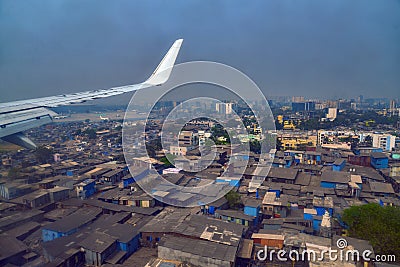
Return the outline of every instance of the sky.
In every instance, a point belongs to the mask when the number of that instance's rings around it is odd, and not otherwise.
[[[400,92],[400,0],[316,0],[216,1],[118,0],[114,1],[96,0],[30,0],[26,1],[0,0],[0,102],[90,90],[142,82],[149,76],[175,39],[185,38],[177,63],[199,60],[215,61],[233,66],[248,75],[262,90],[266,96],[302,95],[308,98],[353,98],[357,96],[399,98]],[[120,96],[107,101],[126,104],[130,97]]]

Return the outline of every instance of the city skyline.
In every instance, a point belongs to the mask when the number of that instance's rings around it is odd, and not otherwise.
[[[400,0],[301,0],[212,1],[208,0],[142,0],[130,1],[80,0],[0,1],[0,266],[65,266],[210,267],[291,266],[304,267],[325,266],[368,267],[397,266],[400,262],[400,60]]]
[[[0,65],[0,75],[2,95],[2,102],[20,99],[103,88],[131,83],[149,75],[172,41],[177,38],[185,38],[184,50],[178,63],[194,60],[210,60],[230,65],[242,71],[256,82],[266,95],[303,95],[307,97],[353,98],[361,94],[367,97],[378,97],[397,98],[400,79],[397,74],[400,67],[399,39],[400,23],[399,1],[354,1],[350,3],[342,1],[331,1],[324,3],[313,1],[292,2],[286,1],[275,2],[235,3],[220,2],[211,9],[203,2],[196,2],[168,5],[162,2],[127,2],[120,6],[116,3],[92,2],[82,3],[67,1],[37,3],[29,5],[3,1],[1,11],[0,35],[2,40],[2,59]],[[117,97],[107,101],[113,103],[125,103],[126,97]]]

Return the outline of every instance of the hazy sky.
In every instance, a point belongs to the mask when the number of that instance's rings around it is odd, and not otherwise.
[[[26,1],[0,0],[0,102],[123,85],[140,82],[146,79],[175,39],[185,38],[178,61],[207,60],[228,64],[244,72],[256,82],[266,95],[304,95],[308,97],[352,97],[362,94],[366,97],[400,97],[400,0],[318,0],[224,1],[144,1],[56,0]],[[127,96],[117,98],[122,102]]]

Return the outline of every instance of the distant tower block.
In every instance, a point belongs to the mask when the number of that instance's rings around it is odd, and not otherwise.
[[[394,112],[396,108],[396,102],[393,98],[390,102],[390,105],[389,112]]]
[[[322,237],[326,237],[329,238],[332,236],[331,227],[331,218],[328,211],[325,211],[325,213],[323,216],[320,229],[320,234]]]
[[[328,113],[326,114],[326,118],[330,120],[331,121],[335,120],[337,116],[337,108],[328,108]]]
[[[304,96],[293,96],[292,98],[292,102],[296,103],[303,102],[304,102]]]

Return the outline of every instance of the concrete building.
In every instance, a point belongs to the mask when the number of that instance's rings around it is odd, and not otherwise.
[[[0,196],[7,200],[13,199],[26,194],[30,192],[32,192],[32,186],[28,184],[23,184],[19,182],[7,182],[9,183],[4,182],[0,182]]]
[[[135,190],[115,188],[116,189],[109,190],[105,192],[98,196],[99,200],[109,203],[131,207],[138,207],[147,208],[154,207],[155,203],[155,199],[151,197],[141,190],[135,189]]]
[[[117,244],[116,239],[112,238],[108,235],[104,233],[99,232],[95,232],[87,238],[81,242],[82,247],[85,252],[85,263],[90,266],[100,266],[104,263],[105,259],[112,255],[117,249]]]
[[[186,156],[187,153],[189,149],[187,148],[189,147],[183,146],[172,146],[171,144],[170,149],[170,154],[177,156]]]
[[[43,257],[48,261],[50,266],[81,266],[85,261],[85,257],[84,253],[81,248],[80,242],[87,238],[88,234],[84,233],[80,233],[80,235],[73,235],[60,238],[54,240],[49,242],[42,243],[43,251]]]
[[[202,213],[205,214],[214,215],[217,210],[224,210],[229,208],[228,202],[227,202],[226,198],[221,198],[219,199],[206,205],[202,205],[201,208]]]
[[[334,130],[336,131],[328,130],[318,130],[317,137],[317,144],[321,146],[325,144],[334,144],[343,143],[343,139],[344,140],[351,138],[358,138],[358,136],[352,131],[340,131]]]
[[[390,151],[395,147],[396,141],[396,136],[388,134],[373,134],[372,137],[373,143],[373,147],[381,148],[382,149],[386,151]]]
[[[261,204],[262,206],[262,201],[259,199],[248,199],[244,204],[244,214],[251,216],[258,217],[260,212]]]
[[[369,183],[365,185],[365,188],[363,188],[363,191],[371,194],[377,197],[384,197],[393,196],[396,194],[395,193],[391,184],[389,183],[378,182],[370,181]]]
[[[241,211],[231,210],[219,210],[215,211],[214,217],[223,221],[226,222],[234,223],[245,226],[250,226],[250,227],[254,226],[258,224],[258,217],[256,216],[248,215]]]
[[[8,155],[2,155],[1,164],[4,166],[12,166],[12,161],[13,163],[12,158]]]
[[[51,202],[58,202],[69,198],[70,197],[69,192],[70,194],[70,189],[66,187],[56,186],[56,187],[49,189],[46,190],[50,193],[50,198]]]
[[[284,195],[278,194],[276,192],[270,191],[272,192],[266,192],[263,199],[262,204],[262,211],[264,215],[268,218],[274,217],[275,218],[283,218],[287,217],[288,212],[290,204],[290,201],[288,195]]]
[[[292,98],[292,102],[296,103],[300,102],[304,102],[305,99],[304,96],[293,96]]]
[[[342,171],[346,164],[346,160],[341,158],[340,158],[338,159],[337,159],[333,162],[332,169],[334,171]]]
[[[372,152],[370,158],[371,158],[370,162],[372,167],[373,167],[376,169],[383,169],[388,168],[389,159],[387,155],[385,153],[379,152]]]
[[[196,145],[198,142],[198,134],[191,131],[181,131],[179,134],[178,139],[178,143],[180,147],[190,147]]]
[[[328,112],[327,113],[326,118],[332,121],[336,119],[337,115],[337,108],[328,108]]]
[[[158,246],[158,257],[163,259],[186,262],[194,266],[221,267],[228,267],[235,266],[235,262],[237,250],[237,246],[232,246],[225,244],[204,240],[197,240],[183,237],[165,236],[161,240]]]
[[[266,246],[270,248],[282,249],[283,248],[284,240],[284,236],[279,234],[275,234],[257,233],[253,233],[251,237],[255,244],[260,244],[258,245]]]
[[[95,180],[93,179],[88,179],[76,185],[76,189],[77,197],[83,199],[85,199],[89,197],[95,193]]]
[[[51,200],[49,192],[43,189],[41,189],[33,192],[21,197],[16,199],[15,201],[18,202],[22,203],[22,204],[31,208],[36,208],[44,205],[50,203]]]
[[[341,171],[333,171],[327,170],[322,173],[321,178],[320,186],[323,188],[345,189],[348,189],[349,183],[351,181],[351,177],[350,173]]]
[[[292,111],[295,112],[313,111],[315,111],[315,102],[311,101],[307,101],[305,102],[293,102],[292,105]]]
[[[199,144],[200,146],[205,145],[206,140],[211,137],[211,133],[209,132],[204,131],[206,130],[199,130],[198,132]]]
[[[221,114],[225,114],[227,115],[232,114],[233,110],[235,104],[233,103],[216,103],[216,111]]]
[[[200,215],[190,215],[190,211],[183,209],[175,209],[169,208],[164,210],[147,223],[140,229],[143,246],[152,246],[159,242],[162,237],[166,235],[170,235],[186,237],[197,241],[202,240],[209,240],[218,243],[228,243],[232,246],[238,246],[245,227],[242,225],[223,221]]]
[[[298,170],[296,169],[282,168],[271,167],[269,172],[266,178],[265,177],[265,181],[282,183],[293,184],[294,184],[298,174]]]
[[[28,247],[22,242],[18,240],[14,237],[6,234],[2,234],[1,236],[0,234],[0,248],[1,246],[0,253],[0,266],[21,266],[27,261],[24,261],[23,256],[28,250]]]
[[[277,137],[281,144],[281,149],[284,150],[296,150],[300,148],[304,148],[308,146],[315,147],[317,143],[317,136],[315,135],[310,135],[306,132],[280,132]]]
[[[124,168],[125,169],[118,169],[112,170],[102,175],[102,180],[106,183],[112,185],[118,184],[125,175],[128,174],[128,170]]]
[[[74,213],[69,215],[64,218],[49,224],[43,227],[42,232],[42,238],[43,242],[47,242],[58,238],[64,236],[68,236],[76,232],[89,224],[95,220],[103,211],[99,208],[88,208],[86,209],[81,209]]]

